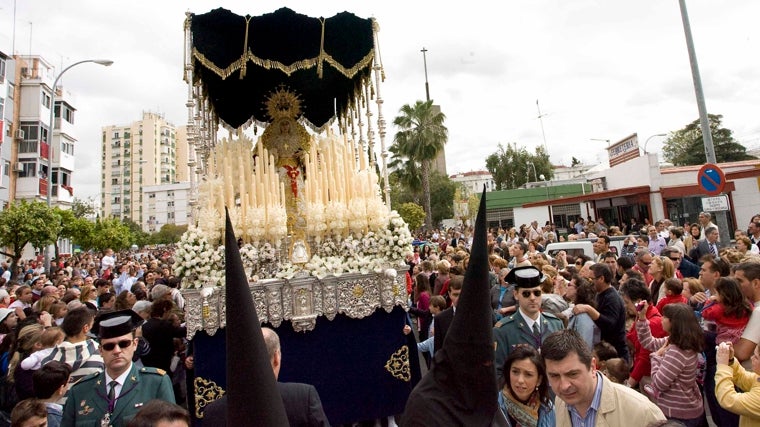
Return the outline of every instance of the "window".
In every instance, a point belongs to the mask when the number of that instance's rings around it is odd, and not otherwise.
[[[167,203],[167,207],[174,207],[174,201],[168,201]]]
[[[0,59],[0,83],[1,83],[5,80],[6,72],[6,60],[1,58]],[[1,115],[0,115],[1,118],[3,116]]]
[[[155,199],[155,193],[151,193],[148,198],[151,199]]]
[[[112,185],[118,185],[118,178],[112,178]]]
[[[4,165],[3,175],[8,176],[10,175],[10,170],[11,166],[10,161],[6,161],[5,160]]]
[[[41,94],[41,102],[43,106],[47,108],[51,108],[51,95],[44,91],[42,91]]]
[[[172,191],[168,191],[167,193],[167,197],[174,197],[174,192]]]
[[[112,204],[120,204],[120,202],[121,198],[117,196],[118,197],[113,197],[112,202]]]
[[[2,120],[4,116],[4,107],[5,99],[2,97],[0,97],[0,120]]]
[[[21,171],[19,172],[19,176],[20,178],[29,177],[35,177],[36,175],[36,163],[32,162],[22,162],[20,163],[21,167]]]
[[[62,147],[61,148],[63,152],[70,155],[74,155],[74,144],[70,142],[66,141],[62,143]]]

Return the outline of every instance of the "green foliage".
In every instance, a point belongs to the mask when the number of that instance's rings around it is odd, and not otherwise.
[[[697,165],[706,163],[706,157],[700,121],[699,118],[678,131],[672,132],[664,143],[663,148],[664,159],[676,166]],[[711,131],[717,163],[754,159],[755,157],[746,154],[746,148],[735,140],[732,131],[722,127],[722,115],[707,114]]]
[[[150,241],[154,244],[170,244],[175,243],[179,241],[183,233],[187,232],[188,226],[186,225],[179,226],[174,224],[164,224],[159,231],[150,236]]]
[[[454,200],[454,195],[458,185],[447,176],[433,170],[430,176],[431,208],[433,224],[440,224],[443,219],[453,218],[454,214],[453,204]]]
[[[128,218],[123,218],[122,222],[129,230],[132,236],[130,245],[135,244],[140,247],[142,247],[150,243],[151,237],[147,232],[143,231],[140,225],[134,221],[133,221]]]
[[[519,188],[526,183],[540,180],[539,176],[544,175],[545,179],[549,180],[554,176],[549,156],[542,145],[535,148],[535,154],[530,154],[525,147],[517,148],[516,144],[504,146],[499,144],[496,152],[488,156],[486,160],[486,168],[492,174],[497,191]]]
[[[59,217],[45,203],[34,201],[28,202],[24,199],[13,203],[5,210],[0,213],[0,247],[6,248],[7,252],[0,252],[12,259],[12,271],[15,271],[15,265],[20,258],[25,245],[30,244],[36,248],[41,248],[54,242],[60,231],[60,224]]]
[[[92,239],[86,247],[100,251],[111,248],[115,251],[129,248],[133,242],[133,236],[129,227],[116,218],[106,218],[98,220],[95,224],[92,235]]]
[[[75,217],[80,218],[85,218],[94,217],[96,213],[94,208],[95,202],[93,197],[89,197],[88,199],[84,200],[75,197],[72,203],[71,210]]]
[[[573,156],[571,160],[571,167],[573,167],[581,165],[581,161],[577,159],[577,158]]]
[[[478,210],[480,206],[481,193],[476,194],[471,194],[468,199],[469,219],[473,219],[477,216]]]
[[[424,223],[425,218],[426,214],[424,210],[420,205],[413,203],[403,203],[398,209],[398,213],[404,220],[408,224],[410,231],[414,231],[420,228]]]
[[[391,163],[398,173],[399,182],[414,192],[421,191],[423,204],[426,214],[425,224],[428,228],[432,227],[433,215],[431,207],[431,194],[430,175],[431,163],[443,149],[448,137],[448,130],[444,125],[445,115],[436,109],[432,100],[426,102],[418,101],[412,106],[408,104],[401,107],[399,114],[394,120],[394,124],[400,129],[395,135],[393,144],[389,149],[393,155]]]
[[[59,254],[59,248],[56,242],[60,239],[71,239],[73,243],[81,245],[81,241],[78,238],[84,241],[88,241],[86,234],[92,232],[92,223],[83,216],[77,216],[73,210],[66,210],[59,207],[54,207],[53,212],[57,217],[60,228],[55,240],[55,257],[58,258]]]

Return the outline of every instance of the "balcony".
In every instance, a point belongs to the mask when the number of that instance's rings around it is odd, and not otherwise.
[[[71,186],[57,185],[52,186],[51,196],[56,198],[58,202],[66,203],[68,204],[73,203],[74,197],[74,190]]]

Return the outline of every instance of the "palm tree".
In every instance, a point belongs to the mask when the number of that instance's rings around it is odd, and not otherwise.
[[[433,100],[424,102],[419,100],[411,107],[408,103],[400,108],[399,115],[394,120],[394,124],[400,128],[394,138],[394,150],[401,157],[405,157],[407,161],[419,166],[424,207],[426,214],[425,225],[427,229],[432,228],[432,214],[430,206],[430,173],[431,163],[443,149],[448,137],[448,130],[443,124],[445,120],[445,115],[433,107]],[[407,171],[415,169],[413,166],[405,167]]]
[[[408,160],[405,156],[400,153],[398,144],[392,144],[388,150],[391,154],[391,159],[388,165],[392,172],[398,179],[398,183],[409,192],[414,202],[421,206],[422,180],[420,166],[416,163]]]

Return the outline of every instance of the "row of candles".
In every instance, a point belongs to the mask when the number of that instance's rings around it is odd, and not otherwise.
[[[261,143],[256,145],[257,157],[252,160],[253,144],[248,137],[242,136],[237,141],[224,140],[217,145],[209,162],[209,176],[221,179],[221,188],[214,193],[207,195],[206,207],[223,213],[225,206],[239,206],[240,224],[246,224],[248,214],[264,212],[264,223],[273,220],[272,215],[281,216],[286,206],[286,191],[291,191],[290,185],[284,183],[290,179],[283,168],[277,166],[276,160]],[[297,195],[309,206],[336,204],[343,205],[347,210],[352,201],[378,198],[376,173],[368,170],[366,153],[355,148],[353,143],[330,132],[319,139],[312,137],[309,151],[301,159],[306,173]]]

